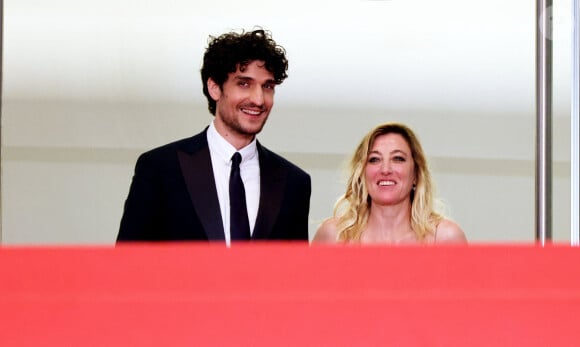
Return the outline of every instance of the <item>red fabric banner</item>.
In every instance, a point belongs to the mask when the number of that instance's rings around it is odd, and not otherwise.
[[[349,247],[296,244],[247,243],[227,248],[220,244],[128,244],[115,247],[0,247],[0,346],[380,346],[577,346],[580,306],[580,249],[564,246],[503,246],[391,247],[379,246]]]

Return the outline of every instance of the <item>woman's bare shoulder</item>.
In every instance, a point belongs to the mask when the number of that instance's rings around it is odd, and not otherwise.
[[[450,243],[467,244],[467,239],[464,232],[458,223],[454,221],[448,219],[444,219],[438,224],[436,232],[435,241],[437,244],[444,243]]]
[[[316,232],[312,241],[314,243],[337,243],[337,232],[338,234],[337,220],[332,217],[326,219],[321,223]]]

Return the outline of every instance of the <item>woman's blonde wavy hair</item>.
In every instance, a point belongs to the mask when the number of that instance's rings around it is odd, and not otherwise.
[[[415,165],[416,185],[410,196],[412,205],[411,210],[411,226],[419,241],[424,241],[426,236],[434,232],[438,224],[444,216],[435,210],[434,188],[426,159],[421,145],[417,137],[409,127],[399,123],[392,122],[377,126],[362,139],[350,161],[349,168],[350,175],[348,179],[346,192],[336,203],[334,209],[334,216],[338,223],[338,240],[346,242],[351,241],[360,241],[361,235],[367,224],[371,203],[365,180],[365,170],[369,153],[377,137],[392,133],[400,134],[406,141],[410,148]]]

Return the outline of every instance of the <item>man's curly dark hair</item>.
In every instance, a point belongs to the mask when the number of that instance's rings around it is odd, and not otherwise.
[[[203,92],[208,101],[208,108],[211,114],[215,115],[216,109],[216,103],[211,97],[208,90],[207,82],[210,77],[221,88],[227,79],[229,73],[237,72],[238,66],[242,72],[247,65],[254,61],[259,60],[265,62],[265,68],[274,75],[275,84],[281,84],[288,76],[287,74],[288,62],[285,49],[277,44],[272,38],[270,32],[262,29],[257,29],[252,31],[239,33],[233,32],[223,34],[218,37],[210,36],[208,46],[205,52],[201,72]]]

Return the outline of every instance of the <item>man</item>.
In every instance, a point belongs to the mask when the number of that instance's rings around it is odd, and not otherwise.
[[[205,53],[201,74],[204,93],[208,101],[208,108],[214,119],[204,131],[190,138],[180,140],[146,152],[138,158],[133,179],[125,205],[117,241],[161,241],[198,240],[221,241],[229,245],[233,240],[308,240],[308,219],[311,184],[310,176],[298,167],[264,147],[256,140],[256,136],[262,129],[273,106],[275,87],[285,81],[288,64],[284,49],[275,43],[269,32],[260,29],[249,32],[227,33],[211,39]]]

